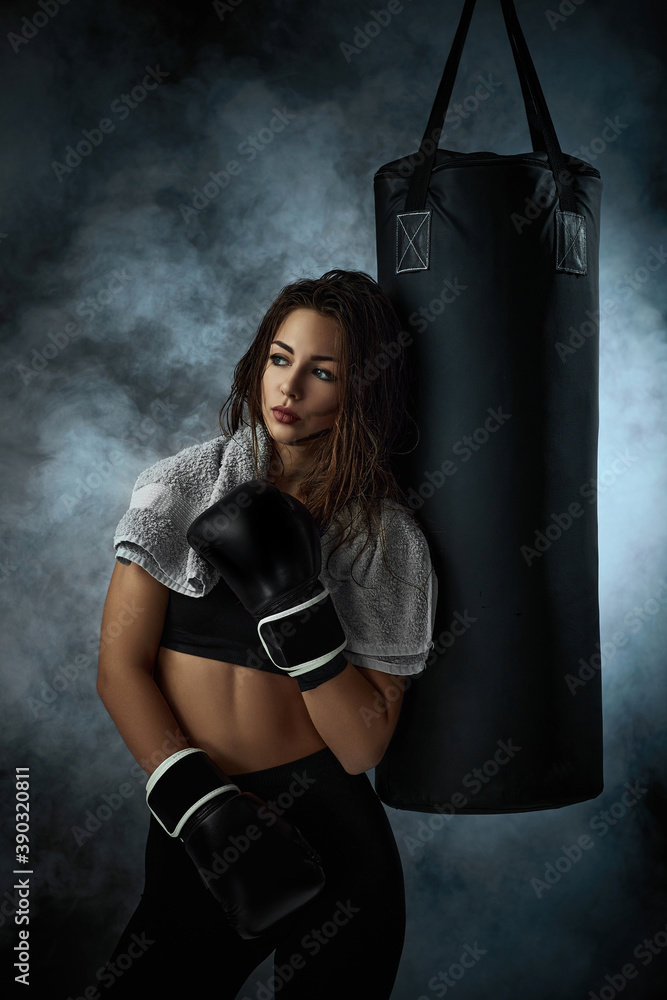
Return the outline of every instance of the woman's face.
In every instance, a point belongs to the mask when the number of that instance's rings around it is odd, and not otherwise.
[[[262,383],[262,415],[269,434],[276,441],[285,445],[299,444],[312,438],[333,425],[337,411],[343,373],[335,349],[336,321],[309,308],[297,308],[291,312],[278,329],[270,346]],[[274,408],[283,408],[300,419],[282,422]]]

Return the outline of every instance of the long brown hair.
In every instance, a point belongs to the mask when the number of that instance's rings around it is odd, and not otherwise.
[[[230,394],[218,413],[221,432],[233,435],[248,418],[251,427],[255,473],[259,478],[257,424],[264,424],[261,403],[261,383],[269,357],[270,347],[282,322],[296,308],[310,308],[336,321],[336,347],[340,361],[341,397],[335,422],[328,433],[313,442],[312,468],[299,485],[300,497],[323,533],[339,512],[349,505],[350,520],[345,527],[339,522],[337,542],[329,557],[344,541],[351,542],[364,528],[367,538],[359,557],[375,532],[381,534],[384,564],[387,564],[383,533],[379,532],[381,504],[384,498],[395,502],[416,522],[406,498],[390,467],[390,457],[403,445],[408,420],[415,424],[407,410],[408,384],[405,345],[409,340],[388,296],[371,276],[363,272],[332,269],[318,278],[301,278],[283,287],[260,322],[253,342],[235,367]],[[272,461],[268,478],[281,474],[284,466],[278,455],[279,465]],[[357,523],[362,516],[365,524]]]

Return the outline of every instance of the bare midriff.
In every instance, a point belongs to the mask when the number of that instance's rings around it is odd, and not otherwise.
[[[327,746],[311,721],[296,679],[235,664],[187,654],[160,646],[156,659],[153,676],[189,743],[204,750],[228,774],[239,774],[276,766],[314,753]]]

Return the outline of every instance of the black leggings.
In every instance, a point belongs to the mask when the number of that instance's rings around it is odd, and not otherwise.
[[[231,1000],[270,1000],[273,991],[277,1000],[337,998],[364,995],[379,1000],[390,997],[403,948],[405,929],[405,894],[401,861],[389,820],[366,774],[349,775],[328,747],[315,753],[279,766],[229,777],[244,791],[254,792],[299,829],[320,854],[327,881],[320,895],[281,922],[271,934],[254,940],[244,940],[227,926],[220,907],[203,883],[180,840],[170,838],[152,817],[147,843],[145,887],[140,901],[100,978],[103,996],[146,999],[148,989],[163,1000],[191,995]],[[275,949],[273,974],[239,991],[250,974]]]

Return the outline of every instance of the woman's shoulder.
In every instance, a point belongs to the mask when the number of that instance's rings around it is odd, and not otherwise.
[[[383,498],[375,507],[376,517],[369,523],[359,503],[349,504],[339,512],[322,539],[323,556],[334,552],[332,563],[342,569],[349,569],[349,565],[355,560],[355,577],[357,565],[365,574],[375,575],[375,567],[386,558],[392,567],[400,567],[404,574],[412,566],[417,576],[430,569],[430,549],[425,533],[413,513],[396,501],[389,498]]]
[[[409,537],[420,538],[425,541],[425,535],[419,522],[411,511],[398,501],[388,497],[384,497],[377,501],[372,508],[375,515],[370,522],[370,528],[371,536],[377,540],[382,535],[391,536],[396,540],[405,539]],[[339,511],[334,519],[334,523],[347,528],[352,527],[355,533],[369,523],[364,514],[364,507],[357,501],[352,501]]]
[[[426,540],[424,532],[419,522],[412,511],[396,501],[386,498],[381,502],[380,511],[382,530],[386,532],[393,532],[397,538],[403,537],[405,538],[412,537]]]
[[[372,532],[364,531],[365,517],[356,520],[349,509],[343,517],[357,530],[336,548],[334,535],[327,535],[322,547],[323,559],[322,579],[330,592],[347,638],[346,653],[354,664],[394,674],[417,674],[424,668],[433,630],[437,588],[427,540],[422,529],[410,511],[395,501],[383,500],[379,506],[377,523]],[[331,552],[331,564],[326,565]]]
[[[179,487],[184,493],[214,482],[223,471],[226,477],[236,485],[236,481],[243,477],[252,478],[253,459],[252,428],[244,423],[232,434],[224,433],[206,441],[188,445],[171,455],[158,460],[142,470],[135,483],[135,490],[147,484],[163,483]],[[265,461],[266,443],[265,438],[259,435],[260,458]]]
[[[381,514],[382,539],[378,541],[378,549],[383,546],[392,569],[399,571],[407,580],[422,581],[425,575],[430,574],[432,567],[430,549],[426,535],[413,513],[395,501],[384,501]]]
[[[197,441],[180,449],[161,461],[171,461],[188,462],[200,455],[207,456],[210,454],[216,454],[225,449],[231,442],[232,438],[223,435],[219,435],[204,441]]]
[[[210,440],[186,446],[173,454],[159,459],[143,469],[137,477],[136,488],[146,483],[152,483],[183,476],[186,480],[190,476],[196,477],[198,473],[217,463],[219,465],[221,459],[232,439],[224,436],[219,436]]]

